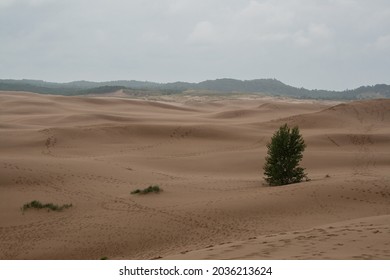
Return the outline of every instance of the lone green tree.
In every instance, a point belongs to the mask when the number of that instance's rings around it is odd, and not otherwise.
[[[305,169],[299,166],[299,163],[302,159],[304,150],[306,146],[302,136],[299,131],[299,128],[296,126],[290,129],[287,124],[283,124],[274,134],[267,146],[268,150],[264,167],[264,173],[266,182],[271,186],[291,184],[301,182],[305,177],[307,180],[307,175],[304,171]]]

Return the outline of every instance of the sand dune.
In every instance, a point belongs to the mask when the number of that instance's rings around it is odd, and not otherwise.
[[[276,259],[359,259],[388,259],[390,251],[389,249],[390,217],[389,215],[350,220],[345,222],[330,224],[301,231],[287,232],[251,237],[245,241],[227,242],[216,246],[210,245],[207,248],[190,252],[184,251],[179,254],[167,256],[168,259]]]
[[[390,149],[390,100],[375,100],[344,103],[285,100],[269,98],[167,101],[134,100],[111,97],[68,97],[9,92],[0,92],[0,107],[0,259],[99,259],[105,256],[111,259],[148,259],[152,258],[191,259],[390,259],[390,244],[386,237],[390,232]],[[275,130],[284,123],[299,126],[308,146],[302,163],[312,181],[281,187],[269,187],[264,184],[262,173],[267,143]],[[59,204],[72,203],[74,207],[58,212],[39,210],[20,211],[20,206],[32,200]],[[163,189],[162,193],[142,196],[130,195],[131,190],[157,184]]]
[[[372,101],[373,100],[365,101],[359,101],[347,104],[339,104],[315,113],[301,115],[297,115],[284,119],[284,121],[293,125],[298,125],[303,128],[313,129],[318,126],[325,128],[341,129],[343,130],[351,128],[352,131],[356,130],[356,127],[360,127],[367,131],[371,131],[374,129],[381,129],[382,127],[390,122],[390,102],[385,99]],[[276,120],[277,123],[283,120]]]

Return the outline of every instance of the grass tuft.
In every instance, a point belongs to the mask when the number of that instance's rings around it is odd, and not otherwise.
[[[58,204],[48,203],[44,204],[39,201],[35,200],[25,204],[21,207],[21,209],[23,212],[29,209],[42,209],[47,208],[49,212],[50,210],[54,211],[61,211],[64,209],[66,209],[72,207],[72,204],[63,204],[62,206],[56,205]]]
[[[162,191],[162,189],[157,185],[150,185],[150,186],[142,190],[138,189],[135,190],[130,193],[132,194],[143,194],[154,193],[158,193]]]

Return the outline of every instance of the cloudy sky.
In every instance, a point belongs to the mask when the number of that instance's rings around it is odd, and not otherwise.
[[[0,0],[0,78],[27,78],[61,82],[76,80],[91,80],[96,81],[130,79],[162,82],[185,81],[193,82],[224,77],[241,79],[274,78],[298,87],[333,89],[343,89],[379,83],[390,83],[390,1],[384,0],[153,0]]]

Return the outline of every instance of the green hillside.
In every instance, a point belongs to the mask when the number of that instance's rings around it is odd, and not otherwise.
[[[310,90],[303,88],[298,88],[287,85],[275,79],[235,80],[237,79],[223,79],[209,80],[198,83],[174,82],[176,83],[157,83],[145,81],[125,80],[101,82],[77,81],[66,83],[57,83],[47,82],[40,80],[16,80],[4,79],[0,81],[0,90],[5,91],[25,91],[45,94],[68,95],[105,94],[123,89],[127,93],[136,93],[138,96],[143,94],[148,95],[151,93],[154,95],[179,94],[189,90],[207,91],[221,94],[226,93],[233,93],[237,94],[244,93],[259,93],[274,96],[297,98],[313,99],[351,100],[358,99],[385,98],[390,98],[390,85],[380,84],[372,86],[364,86],[351,90],[339,91],[317,90]]]

